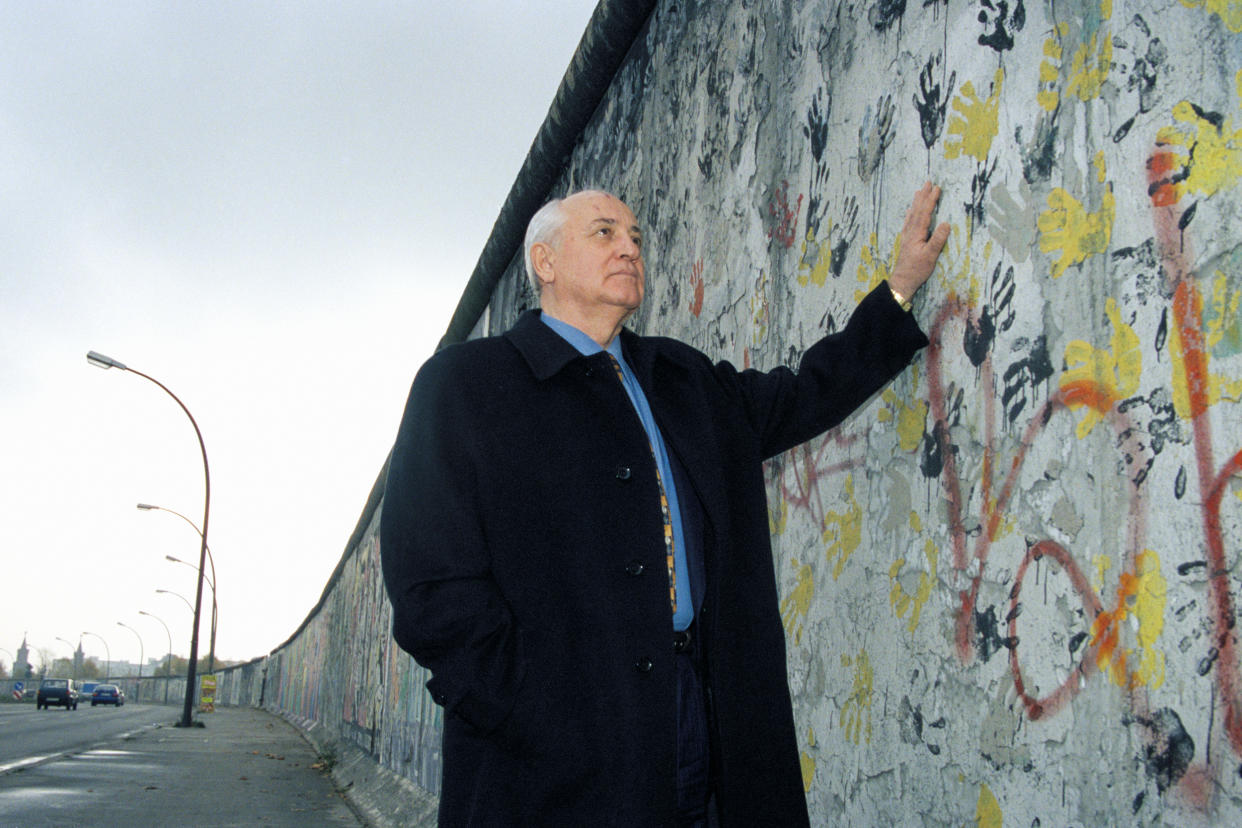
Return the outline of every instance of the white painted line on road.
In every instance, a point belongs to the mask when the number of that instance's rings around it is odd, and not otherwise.
[[[135,738],[146,730],[161,727],[162,725],[145,725],[109,738],[98,741],[91,745],[43,755],[28,757],[0,765],[0,776],[36,765],[70,756],[76,755],[98,749],[103,746],[116,741],[126,741]]]
[[[48,754],[46,755],[28,757],[12,762],[4,764],[0,764],[0,775],[44,762],[61,754]]]

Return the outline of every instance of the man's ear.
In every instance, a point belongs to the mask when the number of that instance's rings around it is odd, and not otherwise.
[[[555,269],[553,264],[555,252],[550,244],[542,242],[537,242],[531,245],[530,254],[537,279],[540,285],[549,284],[555,280]]]

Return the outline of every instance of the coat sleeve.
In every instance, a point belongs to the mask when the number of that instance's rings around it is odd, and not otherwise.
[[[768,372],[749,370],[739,372],[725,362],[717,366],[718,379],[741,401],[765,460],[808,440],[839,424],[909,364],[916,352],[930,343],[911,315],[894,301],[885,281],[862,300],[843,329],[822,339],[805,352],[796,372],[784,366]]]
[[[390,459],[380,522],[381,559],[386,588],[393,608],[393,633],[397,643],[433,674],[427,685],[434,700],[484,734],[492,732],[507,718],[526,669],[512,615],[491,574],[490,558],[480,515],[478,476],[482,470],[470,424],[472,412],[464,376],[451,359],[431,358],[414,381]]]

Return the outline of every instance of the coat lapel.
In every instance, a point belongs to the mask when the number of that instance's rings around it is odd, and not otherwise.
[[[718,459],[728,447],[719,445],[715,431],[709,425],[713,419],[702,394],[685,392],[692,386],[688,368],[665,356],[648,340],[623,330],[623,342],[628,360],[646,394],[667,445],[681,463],[702,506],[708,533],[718,533],[726,526],[727,494],[723,489]]]

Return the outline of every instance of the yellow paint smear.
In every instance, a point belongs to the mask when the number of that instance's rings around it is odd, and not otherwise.
[[[1236,33],[1242,32],[1242,2],[1238,0],[1180,0],[1186,8],[1201,8],[1207,13],[1217,15],[1230,31]]]
[[[987,785],[983,783],[981,787],[976,807],[976,823],[979,828],[1003,828],[1003,816],[998,801]]]
[[[1098,349],[1083,340],[1072,340],[1066,347],[1064,358],[1067,369],[1061,376],[1060,386],[1068,406],[1073,410],[1082,410],[1086,413],[1076,428],[1076,436],[1080,439],[1085,438],[1118,401],[1132,395],[1137,391],[1142,370],[1141,342],[1130,325],[1121,320],[1116,300],[1110,297],[1106,300],[1105,311],[1113,330],[1108,349]]]
[[[1115,684],[1128,690],[1141,686],[1157,688],[1163,684],[1165,673],[1165,655],[1157,646],[1164,624],[1163,616],[1167,601],[1167,583],[1161,574],[1159,556],[1153,550],[1145,550],[1137,556],[1134,572],[1122,572],[1119,580],[1116,604],[1113,609],[1102,611],[1091,624],[1091,645],[1097,646],[1096,663],[1102,674],[1110,676]],[[1136,647],[1127,648],[1120,644],[1126,621],[1131,615],[1137,620]]]

